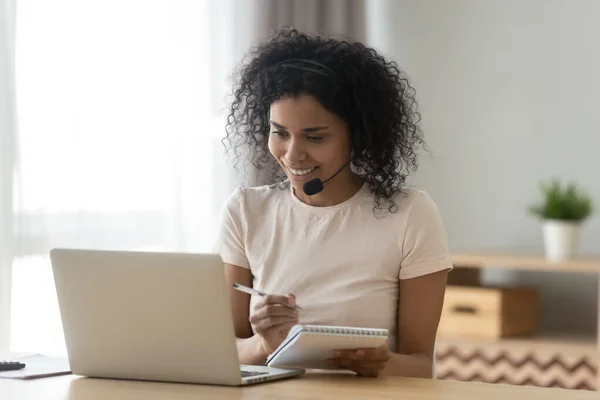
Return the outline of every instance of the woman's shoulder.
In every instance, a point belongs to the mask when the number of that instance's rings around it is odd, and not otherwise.
[[[403,187],[400,192],[395,194],[392,199],[395,205],[395,215],[401,215],[405,216],[420,211],[427,210],[437,212],[437,206],[436,204],[430,195],[426,190],[420,189],[413,187]]]
[[[432,197],[427,191],[415,188],[405,188],[398,195],[396,199],[398,206],[398,214],[403,215],[402,219],[405,226],[405,234],[411,232],[429,232],[429,234],[440,233],[444,230],[443,225],[443,219],[439,209],[436,203]]]
[[[288,194],[285,186],[281,184],[275,184],[271,185],[253,186],[247,187],[239,186],[231,193],[226,201],[226,205],[229,209],[231,207],[240,208],[253,208],[260,207],[262,208],[274,201],[279,201]]]

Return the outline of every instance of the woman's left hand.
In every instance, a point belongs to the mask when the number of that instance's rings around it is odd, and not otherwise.
[[[377,348],[345,350],[337,350],[333,352],[332,357],[327,360],[329,365],[351,370],[362,376],[373,377],[377,377],[384,368],[391,357],[391,353],[387,345],[383,345]]]

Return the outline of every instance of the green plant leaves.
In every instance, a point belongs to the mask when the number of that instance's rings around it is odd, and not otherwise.
[[[550,182],[541,184],[541,190],[543,194],[543,202],[529,207],[529,212],[534,215],[542,219],[564,220],[580,222],[590,216],[593,210],[592,201],[588,194],[577,187],[575,183],[571,182],[564,185],[556,178]]]

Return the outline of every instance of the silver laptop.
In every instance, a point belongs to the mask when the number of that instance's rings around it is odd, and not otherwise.
[[[228,291],[220,256],[213,254],[189,254],[61,249],[53,249],[50,254],[70,367],[73,374],[93,377],[239,386],[302,375],[303,370],[278,369],[270,367],[240,365],[238,357]]]

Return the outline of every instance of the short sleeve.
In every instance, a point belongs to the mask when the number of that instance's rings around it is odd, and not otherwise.
[[[242,191],[238,187],[229,197],[226,201],[223,208],[214,251],[220,255],[224,263],[235,265],[245,268],[249,268],[249,264],[245,250],[245,224],[242,200]]]
[[[409,279],[439,271],[453,268],[450,256],[447,235],[437,206],[426,192],[417,192],[416,197],[409,212],[403,243],[403,256],[400,268],[399,279]]]

